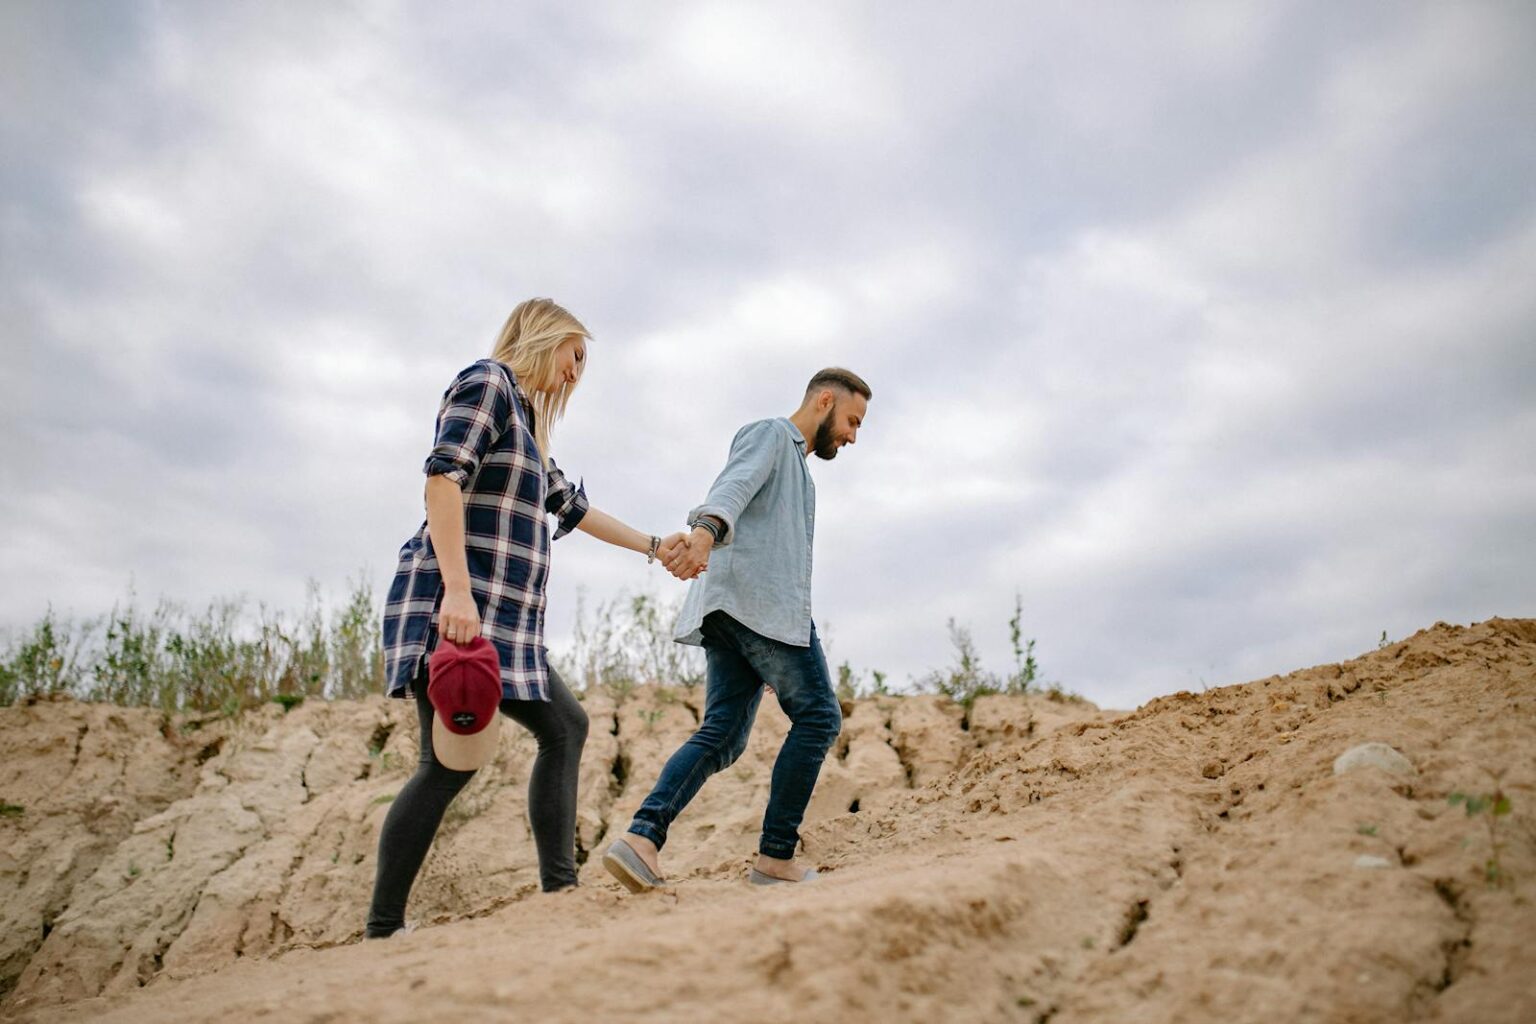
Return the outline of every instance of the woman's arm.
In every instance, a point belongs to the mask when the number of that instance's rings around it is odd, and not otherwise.
[[[605,542],[644,554],[650,554],[652,537],[637,530],[595,507],[589,507],[586,513],[577,525],[577,529]]]
[[[465,545],[464,507],[461,487],[445,475],[434,475],[427,478],[425,492],[428,532],[444,586],[444,594],[439,613],[438,629],[441,636],[458,644],[466,644],[480,634],[480,623],[478,610],[471,592]]]

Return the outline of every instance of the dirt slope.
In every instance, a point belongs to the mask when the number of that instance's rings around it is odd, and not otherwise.
[[[1121,717],[1043,699],[983,698],[970,713],[932,698],[878,698],[852,707],[807,819],[806,852],[827,870],[816,886],[754,890],[743,881],[784,721],[768,700],[746,757],[711,782],[674,828],[664,863],[678,884],[656,895],[629,897],[589,862],[580,891],[538,894],[523,795],[533,742],[508,728],[498,758],[456,802],[412,899],[412,916],[428,926],[384,943],[358,943],[379,823],[417,754],[413,710],[384,700],[269,710],[192,726],[150,714],[61,702],[0,710],[0,798],[23,809],[0,820],[4,921],[2,1018],[29,1021],[199,1021],[260,1015],[285,1020],[588,1020],[603,1015],[662,1021],[777,1019],[1027,1021],[1536,1021],[1536,914],[1536,620],[1494,620],[1467,628],[1440,625],[1357,660],[1200,694],[1174,694]],[[622,701],[589,695],[592,731],[583,768],[580,842],[590,851],[625,824],[668,754],[695,725],[700,692],[644,687]],[[1493,790],[1496,772],[1514,812],[1498,819],[1500,886],[1488,884],[1489,830],[1446,797]],[[1338,756],[1368,741],[1390,745],[1407,763],[1334,772]]]

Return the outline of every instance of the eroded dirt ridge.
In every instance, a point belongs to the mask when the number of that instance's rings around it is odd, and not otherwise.
[[[514,1010],[561,1020],[641,1008],[642,1019],[703,1020],[726,999],[743,1021],[818,1014],[841,1019],[1092,1020],[1535,1020],[1536,930],[1528,893],[1536,883],[1536,620],[1494,620],[1467,628],[1440,625],[1353,661],[1198,694],[1177,693],[1123,716],[1041,698],[983,698],[969,711],[932,697],[871,699],[852,705],[803,829],[808,852],[828,868],[826,885],[771,895],[742,886],[784,721],[770,699],[745,757],[713,780],[675,826],[667,854],[676,889],[644,900],[621,897],[589,854],[624,826],[667,756],[697,724],[701,691],[642,686],[620,702],[592,693],[578,827],[585,886],[575,894],[539,896],[524,795],[533,741],[509,728],[495,760],[455,802],[413,896],[413,917],[435,926],[384,946],[355,944],[372,879],[377,828],[417,757],[413,708],[384,700],[263,709],[232,720],[166,722],[154,713],[53,701],[0,711],[0,794],[8,807],[0,879],[6,886],[1,1014],[23,1019],[200,1020],[235,1012],[325,1015],[338,989],[367,991],[375,1018],[408,1020],[447,997],[472,1017]],[[446,991],[421,965],[508,943],[543,981],[536,992],[507,985],[504,972],[459,973]],[[1510,796],[1513,812],[1498,821],[1500,885],[1489,884],[1487,824],[1446,799],[1497,786]],[[1400,752],[1402,761],[1335,771],[1340,754],[1368,742]]]

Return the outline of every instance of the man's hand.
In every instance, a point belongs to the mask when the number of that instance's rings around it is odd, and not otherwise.
[[[663,543],[659,553],[665,568],[680,580],[691,580],[706,570],[714,539],[712,534],[702,527],[697,527],[689,534],[674,534]]]

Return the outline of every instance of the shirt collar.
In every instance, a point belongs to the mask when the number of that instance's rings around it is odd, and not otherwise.
[[[800,449],[803,457],[807,455],[807,442],[800,430],[789,418],[784,417],[779,420],[789,432],[793,441]]]

